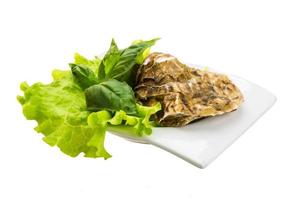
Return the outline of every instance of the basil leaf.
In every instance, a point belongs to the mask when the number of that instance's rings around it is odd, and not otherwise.
[[[137,110],[133,91],[131,87],[127,83],[118,81],[114,79],[110,79],[95,85],[91,86],[85,90],[85,93],[87,108],[90,111],[98,111],[103,109],[113,111],[117,111],[124,110],[127,114],[132,115],[137,115]]]
[[[118,48],[116,43],[115,43],[114,39],[112,39],[110,48],[102,60],[99,67],[98,74],[99,79],[104,79],[108,77],[105,75],[109,74],[114,65],[119,61],[121,52]]]
[[[108,52],[107,52],[100,65],[98,77],[101,79],[115,79],[120,81],[124,81],[133,86],[134,80],[134,76],[136,72],[136,68],[138,65],[138,63],[142,63],[143,54],[145,50],[149,52],[148,48],[154,45],[158,38],[146,41],[140,41],[131,45],[127,48],[119,51],[113,39],[111,45],[111,46]]]
[[[84,67],[80,65],[75,65],[77,64],[70,63],[69,65],[71,68],[72,73],[75,80],[82,89],[85,89],[89,87],[98,83],[98,80],[95,74],[90,68]]]

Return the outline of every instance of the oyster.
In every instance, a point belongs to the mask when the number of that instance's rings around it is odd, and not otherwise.
[[[137,100],[144,105],[152,106],[158,102],[160,102],[162,106],[162,110],[156,114],[155,118],[160,125],[167,126],[183,126],[195,120],[206,117],[224,114],[235,110],[240,106],[243,101],[243,96],[239,89],[233,84],[229,78],[225,75],[189,67],[182,63],[176,58],[170,54],[158,53],[152,53],[146,58],[144,62],[137,71],[135,93]]]

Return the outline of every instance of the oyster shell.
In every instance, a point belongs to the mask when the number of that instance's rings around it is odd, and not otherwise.
[[[243,101],[243,96],[239,89],[233,84],[229,78],[225,75],[189,67],[182,63],[176,58],[170,54],[158,53],[151,53],[137,71],[135,93],[137,99],[144,105],[151,106],[160,101],[163,110],[157,113],[155,117],[157,122],[161,125],[166,126],[184,126],[193,121],[199,119],[206,117],[224,114],[235,110],[240,106]]]

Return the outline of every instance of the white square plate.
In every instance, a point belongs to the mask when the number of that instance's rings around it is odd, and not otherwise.
[[[277,98],[269,92],[255,84],[241,78],[234,76],[230,76],[230,78],[239,88],[243,94],[245,100],[241,106],[236,111],[219,116],[207,118],[188,125],[184,127],[176,128],[171,127],[153,128],[153,133],[149,136],[142,137],[138,138],[116,133],[115,134],[130,140],[137,142],[146,143],[154,145],[171,153],[200,168],[204,168],[208,165],[227,148],[240,136],[274,104]]]

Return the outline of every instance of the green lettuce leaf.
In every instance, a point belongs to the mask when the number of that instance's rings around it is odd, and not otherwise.
[[[152,115],[161,110],[161,105],[162,104],[158,103],[157,104],[151,107],[143,106],[139,104],[136,104],[137,109],[139,117],[127,115],[126,112],[122,111],[122,110],[115,113],[114,117],[108,121],[110,125],[114,125],[108,127],[108,130],[112,130],[118,132],[122,132],[136,135],[140,136],[145,135],[150,135],[152,132],[152,124],[150,120],[151,115]],[[119,125],[124,125],[122,126],[117,126]]]
[[[91,113],[87,111],[84,92],[75,82],[70,71],[54,70],[52,74],[53,78],[53,82],[49,84],[37,83],[30,86],[24,81],[20,86],[21,90],[25,93],[23,96],[18,96],[17,98],[23,107],[23,114],[29,120],[36,120],[38,124],[35,128],[36,131],[44,135],[43,140],[49,145],[59,147],[62,152],[72,157],[75,157],[82,153],[87,157],[93,158],[102,157],[106,159],[112,156],[106,150],[104,146],[105,136],[106,130],[115,131],[115,132],[131,134],[136,136],[149,135],[152,131],[151,127],[150,116],[160,110],[160,103],[152,107],[148,107],[136,104],[137,112],[137,116],[131,116],[122,110],[116,112],[112,115],[106,110]]]
[[[132,116],[127,114],[122,110],[115,112],[114,116],[110,119],[106,118],[103,120],[102,114],[104,111],[95,112],[90,114],[88,118],[88,122],[92,119],[95,124],[97,124],[97,122],[105,122],[105,124],[101,124],[98,126],[106,126],[107,130],[116,132],[120,133],[124,133],[129,135],[136,136],[150,135],[152,132],[152,125],[150,120],[150,116],[161,110],[161,106],[158,102],[157,104],[151,107],[148,107],[137,104],[139,117],[137,116]]]
[[[110,154],[104,149],[105,128],[92,126],[86,121],[90,113],[86,110],[86,106],[84,93],[80,87],[74,82],[70,71],[56,71],[53,72],[53,82],[49,84],[36,83],[29,87],[27,83],[21,83],[21,89],[24,93],[24,96],[19,96],[18,99],[23,107],[23,112],[25,117],[30,120],[37,120],[38,126],[34,129],[38,132],[43,134],[44,136],[43,140],[51,146],[58,146],[62,152],[70,156],[74,157],[83,152],[85,156],[94,158],[98,157],[109,158]]]

